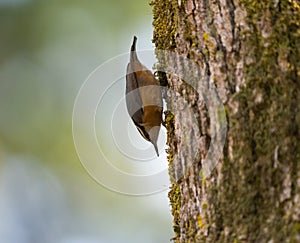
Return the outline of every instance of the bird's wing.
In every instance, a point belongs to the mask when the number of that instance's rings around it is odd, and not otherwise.
[[[127,66],[126,83],[126,103],[128,112],[131,117],[136,124],[140,124],[142,123],[143,109],[143,105],[138,85],[135,74],[132,69],[130,62]]]

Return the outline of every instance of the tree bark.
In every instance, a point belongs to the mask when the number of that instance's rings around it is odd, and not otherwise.
[[[264,1],[236,0],[216,0],[212,1],[200,0],[154,0],[151,4],[153,8],[154,42],[157,50],[173,51],[191,60],[200,67],[196,84],[191,87],[181,78],[173,73],[157,72],[161,83],[173,91],[164,93],[167,104],[166,118],[169,169],[172,186],[169,195],[174,221],[175,242],[300,242],[300,60],[300,2],[296,0],[268,0]],[[207,100],[201,94],[211,86],[216,87],[217,96],[225,107],[227,127],[226,142],[216,167],[210,176],[203,176],[203,162],[207,155],[213,139],[214,121],[210,114]],[[162,55],[157,55],[158,65],[173,65],[175,72],[187,68],[180,59],[166,60]],[[188,106],[183,106],[178,100],[178,95],[188,102]]]

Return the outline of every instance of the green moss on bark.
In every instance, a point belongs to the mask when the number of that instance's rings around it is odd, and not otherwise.
[[[175,0],[171,1],[154,0],[150,4],[153,8],[153,24],[154,28],[153,39],[153,43],[155,43],[157,49],[164,50],[174,50],[176,46],[175,40],[175,36],[177,32],[176,17],[177,19],[177,4]]]
[[[299,124],[296,117],[299,112],[300,98],[299,94],[300,86],[299,80],[300,18],[299,10],[295,9],[292,4],[287,1],[279,1],[276,7],[273,1],[247,1],[243,0],[242,3],[247,12],[247,19],[250,29],[245,35],[245,45],[250,48],[248,54],[243,57],[246,64],[244,71],[244,76],[246,80],[245,88],[233,98],[239,105],[238,112],[233,115],[232,109],[229,113],[230,135],[235,143],[233,144],[234,158],[225,160],[223,168],[224,180],[223,188],[222,208],[224,224],[232,226],[229,240],[234,240],[234,236],[245,237],[248,242],[274,240],[278,242],[295,239],[292,234],[300,236],[300,230],[296,233],[291,215],[297,206],[291,201],[296,192],[292,190],[297,187],[297,169],[300,159],[300,143]],[[261,230],[265,231],[264,236]],[[234,213],[229,212],[234,209]]]
[[[201,20],[207,29],[197,36],[192,36],[193,29],[189,21],[179,23],[178,17],[181,12],[177,1],[154,0],[152,4],[154,17],[154,34],[153,41],[158,49],[173,50],[177,48],[175,38],[178,34],[179,24],[182,31],[180,41],[190,48],[196,47],[200,50],[204,50],[203,54],[212,58],[219,55],[214,61],[225,60],[226,64],[222,70],[226,82],[230,83],[230,103],[237,106],[227,105],[226,109],[229,123],[228,141],[224,154],[223,163],[219,172],[222,176],[221,183],[206,181],[202,186],[207,194],[205,205],[209,230],[208,236],[201,241],[212,242],[298,242],[300,237],[300,184],[300,80],[300,8],[297,0],[277,1],[240,0],[238,6],[230,7],[233,15],[235,9],[243,9],[246,14],[246,22],[247,28],[241,29],[238,36],[240,44],[244,49],[244,53],[236,53],[236,60],[228,59],[228,52],[221,45],[222,38],[218,35],[220,26],[215,25],[215,21]],[[175,241],[179,243],[180,233],[180,221],[181,193],[179,185],[174,181],[172,168],[175,150],[171,148],[168,153],[171,180],[173,184],[169,193],[174,221]],[[169,112],[166,116],[168,124],[168,145],[174,145],[174,117]],[[234,87],[236,78],[235,67],[240,60],[243,65],[242,76],[245,80],[238,90]],[[213,14],[208,2],[203,1],[208,4],[202,11],[207,11],[208,15]],[[198,220],[199,231],[203,230],[202,215]],[[186,221],[186,229],[198,230],[190,227],[194,223]],[[202,60],[197,53],[189,57]],[[239,28],[244,27],[235,22],[234,27]],[[233,16],[231,21],[237,21],[237,17]],[[213,177],[217,178],[218,174],[214,173]],[[182,1],[181,6],[187,4]],[[209,69],[214,65],[207,65]],[[211,61],[208,57],[207,62]]]
[[[179,185],[178,185],[175,183],[173,183],[168,194],[170,202],[170,204],[172,208],[173,221],[174,223],[173,227],[175,235],[174,240],[178,239],[178,238],[180,234],[180,199],[181,201],[180,190]]]

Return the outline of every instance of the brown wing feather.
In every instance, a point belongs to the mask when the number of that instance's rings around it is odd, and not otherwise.
[[[128,112],[131,117],[135,123],[142,123],[143,110],[142,105],[142,100],[139,92],[138,87],[137,81],[134,73],[131,68],[131,64],[129,63],[127,67],[126,84],[126,103]]]

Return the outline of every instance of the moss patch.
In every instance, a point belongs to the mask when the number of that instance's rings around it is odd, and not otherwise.
[[[172,212],[171,210],[174,219],[174,223],[173,228],[175,233],[175,237],[172,239],[176,242],[178,239],[180,235],[180,203],[181,197],[179,185],[173,183],[168,194],[169,200],[170,200],[170,204],[172,208]]]
[[[164,50],[174,50],[176,46],[175,39],[177,28],[176,22],[177,16],[177,4],[176,0],[170,1],[155,0],[149,3],[153,8],[153,24],[154,28],[153,39],[153,43],[155,43],[157,49]]]

